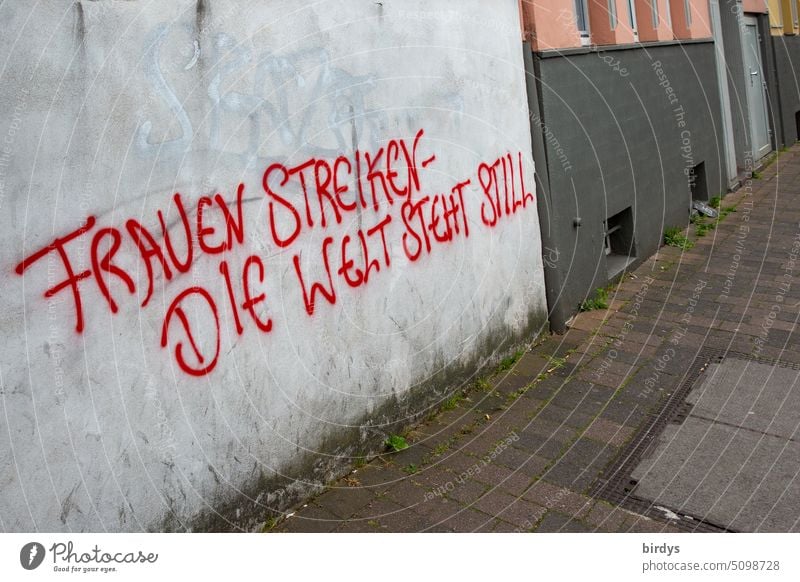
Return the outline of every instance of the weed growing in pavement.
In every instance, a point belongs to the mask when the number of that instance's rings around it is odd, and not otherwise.
[[[686,238],[683,234],[682,228],[676,227],[671,227],[664,230],[664,245],[677,247],[685,250],[691,249],[694,245],[694,243]]]
[[[435,456],[440,456],[446,452],[450,449],[451,445],[450,441],[446,441],[439,444],[433,449],[432,454]]]
[[[769,155],[762,163],[759,170],[763,170],[765,169],[777,161],[780,155],[781,151],[777,151]],[[753,178],[760,179],[761,177],[761,172],[753,172]],[[759,174],[757,178],[756,178],[756,174]]]
[[[529,384],[507,395],[507,400],[511,401],[515,401],[526,393],[532,386],[532,384]]]
[[[595,291],[595,296],[592,298],[588,298],[581,303],[580,307],[580,311],[583,312],[601,309],[608,309],[608,290],[605,288],[597,288]]]
[[[524,351],[518,349],[513,355],[503,359],[497,366],[497,372],[502,372],[512,368],[515,363],[524,355]]]
[[[385,442],[385,445],[391,450],[395,452],[401,451],[409,447],[408,443],[404,437],[399,435],[390,435]]]
[[[479,378],[475,383],[476,389],[483,391],[490,391],[493,387],[491,383],[487,379],[483,378]]]
[[[465,398],[464,393],[458,392],[445,401],[442,406],[442,410],[447,411],[455,409]]]
[[[716,226],[715,222],[711,222],[707,221],[706,217],[698,214],[699,215],[692,216],[691,220],[690,220],[695,227],[695,235],[698,237],[704,237],[709,231],[714,230]]]
[[[265,533],[270,531],[271,530],[277,525],[278,521],[275,517],[270,517],[264,524],[261,529],[261,533]]]
[[[718,210],[718,215],[716,219],[710,219],[704,215],[698,214],[692,215],[689,222],[695,226],[695,235],[698,237],[704,237],[709,231],[714,230],[719,222],[725,219],[728,215],[737,211],[735,204],[724,208],[721,205],[721,196],[715,196],[709,200],[709,206]],[[667,236],[667,232],[665,232],[665,243]],[[674,246],[680,246],[677,244]]]

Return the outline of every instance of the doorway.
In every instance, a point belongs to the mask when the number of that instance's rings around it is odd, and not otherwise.
[[[750,122],[750,132],[753,160],[757,161],[771,151],[766,95],[766,86],[761,59],[760,42],[757,19],[747,15],[744,19],[743,44],[745,81]]]

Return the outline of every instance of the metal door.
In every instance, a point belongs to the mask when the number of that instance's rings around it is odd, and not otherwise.
[[[761,62],[760,41],[756,19],[752,17],[744,17],[743,46],[747,93],[750,123],[750,131],[752,147],[753,159],[758,160],[771,150],[768,119],[764,76]]]

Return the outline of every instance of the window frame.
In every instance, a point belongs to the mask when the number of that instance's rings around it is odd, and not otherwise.
[[[575,20],[576,27],[578,30],[582,46],[590,44],[591,36],[588,0],[574,0]],[[585,30],[581,28],[581,20],[583,20]]]
[[[658,11],[658,0],[650,0],[651,12],[651,23],[654,30],[658,29],[660,23],[660,19]]]
[[[610,28],[612,31],[616,29],[618,22],[617,12],[616,7],[616,0],[608,0],[608,6],[609,20]]]
[[[671,9],[671,0],[665,0],[666,23],[672,36],[675,37],[672,20]]]
[[[634,42],[638,42],[638,27],[635,0],[627,0],[628,16],[629,23],[634,37]]]

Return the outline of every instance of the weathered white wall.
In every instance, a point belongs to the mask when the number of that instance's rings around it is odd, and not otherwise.
[[[534,181],[516,0],[443,0],[253,1],[200,0],[167,2],[87,0],[80,2],[4,3],[0,10],[0,322],[3,344],[0,354],[0,527],[4,530],[127,530],[246,526],[320,485],[341,464],[342,456],[380,446],[384,432],[406,422],[489,360],[502,337],[517,341],[538,329],[545,316],[539,230],[534,201]],[[291,210],[264,190],[263,176],[272,163],[295,167],[309,160],[338,159],[342,221],[337,225],[330,202],[323,201],[328,225],[323,229],[313,173],[305,173],[313,227],[309,227],[297,174],[281,187],[282,171],[273,169],[266,184],[295,206],[303,226],[294,242],[281,248],[271,235],[270,204],[279,238],[288,236],[295,224]],[[238,184],[243,184],[243,238],[219,254],[204,252],[198,239],[197,209],[200,198],[220,193],[235,219]],[[406,146],[420,179],[409,198],[390,189],[391,205],[378,185],[379,210],[374,210],[365,162],[384,148],[376,169],[397,172],[396,187],[402,191],[409,183]],[[318,293],[312,316],[307,312],[294,258],[308,287],[313,279],[328,285],[322,248],[327,248],[335,304]],[[203,213],[203,244],[212,248],[228,240],[220,206],[214,202]],[[364,238],[369,259],[378,261],[366,284],[350,287],[364,261],[359,235],[389,217],[388,227]],[[437,232],[444,237],[449,219],[453,239],[418,250],[423,237],[418,205],[427,224],[438,214]],[[267,295],[253,310],[264,331],[246,308],[242,272],[250,255],[264,263],[263,281],[251,263],[247,286],[252,297]],[[463,207],[444,219],[441,197],[465,180]],[[192,267],[182,274],[166,248],[158,214],[161,210],[178,262],[193,248]],[[157,248],[138,249],[127,226],[132,218],[149,231]],[[502,216],[496,217],[481,184],[499,192]],[[188,243],[174,197],[179,192],[194,242]],[[221,265],[227,265],[241,330],[239,334]],[[46,291],[67,280],[66,262],[81,279],[45,297]],[[354,150],[359,156],[365,205],[359,204]],[[355,266],[340,275],[342,239],[350,235],[344,251]],[[117,232],[120,246],[102,270]],[[486,167],[506,155],[492,179]],[[88,228],[63,244],[57,242],[86,224]],[[149,264],[153,272],[153,294],[147,299]],[[104,280],[118,312],[100,291]],[[80,323],[73,285],[81,301]]]

